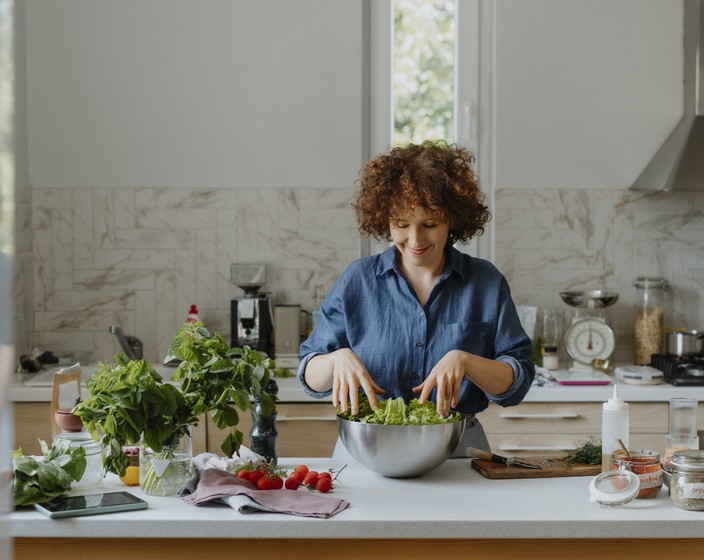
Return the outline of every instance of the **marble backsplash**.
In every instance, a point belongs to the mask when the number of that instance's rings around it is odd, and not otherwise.
[[[360,255],[360,242],[351,205],[352,189],[53,188],[17,190],[16,201],[18,212],[16,242],[16,345],[18,355],[34,348],[91,353],[96,360],[110,360],[120,347],[107,328],[114,323],[143,340],[146,359],[160,360],[192,303],[197,304],[204,323],[228,337],[230,300],[242,293],[229,279],[232,262],[265,262],[271,266],[271,278],[264,290],[273,293],[276,303],[299,303],[305,311],[314,308],[316,291],[326,292],[349,261]],[[616,361],[630,361],[632,353],[634,278],[644,275],[664,276],[671,284],[669,324],[690,328],[704,329],[704,193],[639,193],[623,190],[499,189],[494,207],[496,264],[507,275],[516,304],[559,308],[568,321],[572,310],[560,301],[559,292],[567,289],[606,288],[620,293],[618,303],[606,312],[617,334]]]

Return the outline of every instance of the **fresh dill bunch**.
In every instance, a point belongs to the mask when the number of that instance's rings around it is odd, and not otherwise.
[[[570,453],[565,459],[565,463],[573,465],[580,464],[596,466],[602,464],[602,445],[593,440],[589,440]]]

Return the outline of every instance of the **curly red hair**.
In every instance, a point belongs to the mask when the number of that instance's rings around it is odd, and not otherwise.
[[[469,151],[454,144],[450,145],[442,141],[426,141],[421,144],[411,144],[394,148],[387,154],[383,154],[371,159],[361,172],[356,183],[359,187],[353,204],[359,223],[359,231],[376,239],[390,240],[390,221],[398,217],[400,213],[419,207],[427,209],[440,221],[449,223],[449,243],[460,242],[465,243],[474,237],[483,233],[485,224],[491,219],[491,214],[484,204],[484,197],[473,169],[475,158]]]

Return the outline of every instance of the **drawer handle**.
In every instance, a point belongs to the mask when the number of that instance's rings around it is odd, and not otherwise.
[[[502,413],[499,417],[506,419],[559,419],[578,418],[580,415],[576,413],[537,413],[533,414],[519,413]]]
[[[294,416],[278,415],[276,421],[279,422],[305,421],[322,421],[327,422],[336,420],[337,416]]]
[[[522,445],[504,444],[499,446],[500,451],[572,451],[578,448],[574,444],[554,445]]]

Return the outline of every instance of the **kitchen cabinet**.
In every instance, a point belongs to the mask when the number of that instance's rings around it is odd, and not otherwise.
[[[483,426],[493,451],[500,454],[505,453],[518,456],[540,455],[551,456],[561,456],[590,439],[601,440],[601,425],[602,403],[592,402],[526,402],[514,407],[504,408],[492,403],[488,409],[477,415]],[[630,427],[629,446],[633,448],[645,448],[663,452],[664,441],[668,428],[669,402],[631,402],[629,406],[629,419]],[[699,429],[704,429],[704,404],[699,404]]]
[[[15,438],[13,449],[21,447],[24,454],[28,454],[37,455],[41,454],[39,439],[48,443],[52,441],[50,416],[51,410],[51,402],[16,402],[13,407],[14,413],[14,434]]]
[[[41,454],[38,438],[51,444],[53,438],[51,432],[51,402],[14,402],[14,428],[15,440],[13,449],[21,447],[24,454]],[[194,455],[206,451],[206,423],[203,418],[198,424],[192,428],[192,450]]]
[[[338,431],[335,410],[330,403],[278,403],[276,424],[278,433],[276,448],[278,456],[305,457],[331,457],[338,435]],[[209,415],[207,421],[207,451],[221,455],[220,447],[225,437],[225,432],[214,425]],[[244,435],[243,445],[251,448],[249,433],[251,426],[251,415],[247,412],[240,412],[240,419],[238,428]]]

